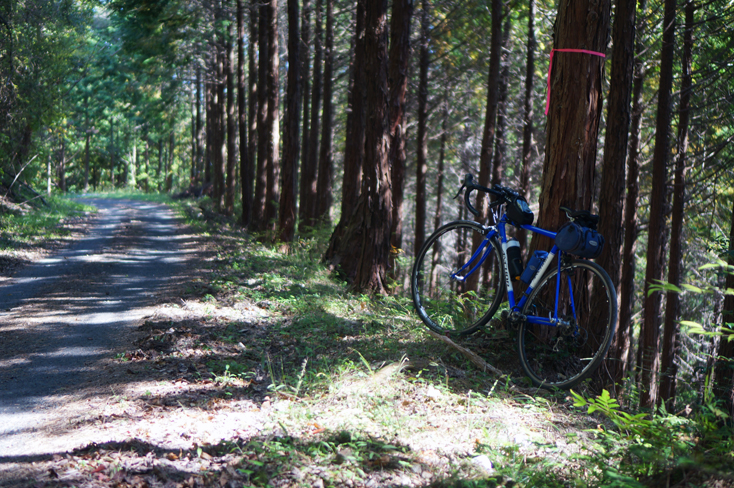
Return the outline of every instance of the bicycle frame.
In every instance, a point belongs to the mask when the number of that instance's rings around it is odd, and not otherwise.
[[[485,227],[489,231],[478,248],[463,266],[450,275],[452,279],[463,282],[482,265],[493,250],[490,240],[499,234],[503,256],[502,262],[503,266],[502,273],[506,286],[509,305],[512,312],[520,313],[532,291],[538,284],[549,268],[554,257],[558,256],[557,262],[558,272],[556,279],[556,286],[554,310],[554,317],[525,316],[525,320],[530,323],[555,327],[561,325],[567,325],[567,322],[558,318],[558,304],[561,287],[561,275],[560,270],[562,262],[559,248],[554,244],[541,268],[537,271],[530,284],[523,294],[519,301],[516,300],[508,267],[506,226],[511,224],[504,213],[494,226]],[[556,233],[531,225],[523,225],[518,227],[555,240]],[[479,258],[479,259],[469,272],[462,276],[457,276]],[[573,300],[573,293],[570,293],[572,311],[575,320],[577,314]],[[571,279],[567,277],[570,292],[572,286]]]

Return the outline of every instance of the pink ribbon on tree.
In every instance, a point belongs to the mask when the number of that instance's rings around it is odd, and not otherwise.
[[[547,115],[549,108],[550,101],[551,83],[551,74],[554,52],[562,52],[581,53],[595,55],[600,57],[605,58],[605,54],[598,52],[582,49],[552,49],[550,54],[550,58],[547,81],[547,99],[545,111],[545,115]]]

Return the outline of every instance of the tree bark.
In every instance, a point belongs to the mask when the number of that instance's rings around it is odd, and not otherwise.
[[[342,195],[341,218],[345,223],[351,215],[360,192],[362,175],[362,163],[364,155],[365,107],[365,84],[355,81],[364,79],[364,41],[365,19],[365,0],[358,0],[355,16],[355,34],[353,42],[354,46],[351,89],[349,95],[349,104],[350,110],[347,119],[347,136],[344,153],[344,176],[342,184]]]
[[[163,170],[163,138],[159,136],[158,145],[158,160],[157,173],[157,177],[160,181],[157,186],[157,190],[160,191],[163,189],[164,185],[163,179],[161,178]]]
[[[676,158],[674,173],[673,199],[668,272],[668,283],[679,286],[681,281],[683,228],[685,193],[686,156],[688,145],[688,129],[690,117],[690,104],[692,88],[692,54],[695,5],[692,0],[687,0],[685,7],[685,22],[683,51],[681,61],[682,74],[680,95]],[[662,345],[660,391],[658,402],[663,401],[670,412],[675,404],[678,348],[678,323],[680,308],[680,294],[673,292],[667,292]]]
[[[259,110],[258,106],[259,96],[258,64],[256,60],[256,54],[259,50],[259,34],[258,29],[259,25],[257,0],[252,0],[248,6],[249,18],[249,29],[250,33],[248,55],[248,88],[249,92],[248,109],[248,121],[247,128],[249,145],[248,150],[249,174],[250,179],[249,186],[251,195],[248,199],[249,205],[249,212],[245,217],[243,213],[243,226],[257,226],[256,213],[259,203],[257,199],[257,193],[254,188],[256,175],[256,167],[258,163],[258,120]]]
[[[352,110],[348,111],[344,155],[344,174],[342,190],[341,217],[331,236],[328,249],[325,254],[325,260],[331,260],[338,252],[343,237],[360,195],[360,189],[362,178],[362,167],[364,155],[365,113],[365,88],[366,84],[353,81],[349,97],[349,105]],[[365,26],[365,6],[366,0],[358,0],[356,9],[354,49],[352,69],[352,80],[365,80],[364,62]]]
[[[202,95],[201,90],[201,70],[199,66],[196,67],[196,82],[195,105],[195,141],[194,166],[192,176],[192,183],[200,178],[200,175],[202,163],[202,149],[203,141],[202,137],[201,98]]]
[[[89,97],[87,94],[85,97],[85,146],[84,169],[84,185],[83,192],[86,193],[89,187],[90,157],[90,148],[91,130],[90,126],[88,110],[89,104]]]
[[[227,122],[226,125],[227,129],[226,162],[226,177],[224,211],[225,215],[234,215],[234,209],[236,178],[235,170],[236,168],[236,119],[234,101],[234,97],[235,85],[234,80],[235,76],[233,56],[234,52],[233,39],[233,31],[231,23],[227,31],[225,57],[226,79],[227,90],[226,101]]]
[[[59,188],[62,193],[66,193],[66,141],[64,136],[62,134],[61,139],[61,145],[59,162],[58,171],[58,184]]]
[[[244,52],[244,41],[245,33],[243,0],[237,0],[237,79],[238,107],[238,122],[240,145],[240,181],[241,187],[242,209],[240,224],[245,228],[249,223],[251,219],[253,174],[248,141],[248,118],[246,94],[246,85],[244,65],[245,61]],[[249,49],[252,50],[252,44]]]
[[[667,171],[666,167],[669,149],[669,138],[668,134],[671,118],[671,96],[673,80],[674,45],[676,7],[675,0],[664,0],[663,41],[661,56],[655,142],[652,165],[652,187],[650,195],[650,207],[648,235],[647,264],[645,278],[644,320],[641,333],[641,341],[640,402],[642,407],[651,408],[655,406],[658,392],[656,379],[659,359],[658,348],[662,295],[662,291],[652,291],[648,288],[663,278],[666,190]]]
[[[304,206],[305,218],[303,224],[307,227],[313,227],[316,223],[317,217],[317,177],[319,146],[319,114],[321,101],[322,83],[322,5],[322,0],[316,0],[315,10],[314,41],[313,80],[311,103],[311,115],[308,148],[308,154],[304,154],[304,164],[302,173],[307,189],[305,196],[301,201],[301,205]]]
[[[550,106],[547,118],[546,147],[540,199],[539,225],[547,229],[556,229],[567,220],[558,207],[565,206],[579,210],[590,210],[594,193],[594,179],[597,139],[602,106],[602,85],[604,61],[600,56],[583,53],[560,52],[554,57],[551,78]],[[582,1],[570,3],[560,2],[554,32],[554,49],[582,49],[604,53],[609,34],[610,0],[600,2]],[[540,238],[536,233],[531,244],[531,249],[550,247],[547,238]]]
[[[370,80],[366,87],[366,115],[365,150],[363,187],[357,206],[348,223],[344,238],[337,253],[331,260],[332,264],[340,267],[342,272],[355,291],[386,293],[386,281],[390,247],[391,214],[392,202],[390,169],[388,163],[388,132],[389,124],[388,101],[387,0],[368,0],[366,4],[365,53],[365,79]]]
[[[502,37],[502,0],[491,0],[491,32],[489,70],[487,88],[487,104],[479,164],[479,184],[487,188],[490,184],[492,157],[493,153],[496,128],[497,111],[499,95],[499,85]],[[485,223],[488,217],[488,208],[487,197],[483,192],[478,192],[475,208],[480,212],[476,220]],[[472,273],[467,281],[466,290],[477,290],[480,273]],[[472,239],[472,249],[478,248],[482,239],[482,235],[476,232]]]
[[[486,187],[490,185],[491,168],[496,129],[496,124],[499,95],[499,88],[502,42],[502,0],[491,0],[491,32],[490,49],[489,70],[487,88],[487,104],[479,164],[479,184]],[[476,209],[481,213],[477,218],[484,222],[487,218],[487,200],[484,194],[479,192]],[[472,244],[478,248],[480,240]]]
[[[212,71],[211,67],[212,63],[210,58],[207,61],[207,81],[205,81],[205,121],[204,138],[205,142],[204,155],[204,186],[208,185],[212,183],[212,158],[214,143],[213,105],[214,91],[211,76]]]
[[[443,113],[441,131],[439,156],[436,179],[436,210],[434,216],[434,231],[438,229],[441,225],[442,215],[443,189],[444,177],[445,151],[447,139],[447,127],[449,115],[449,103],[448,99],[449,93],[448,86],[445,87],[443,106]],[[437,245],[434,249],[438,249]]]
[[[528,29],[527,52],[525,76],[523,106],[523,132],[522,155],[520,174],[520,192],[527,200],[529,197],[529,181],[533,132],[533,76],[535,68],[535,54],[536,44],[534,23],[535,13],[535,0],[528,0]],[[525,254],[527,237],[527,231],[520,229],[517,233],[517,238],[521,245],[521,249]]]
[[[267,36],[268,46],[267,71],[267,82],[266,86],[268,99],[267,108],[266,129],[268,138],[267,143],[267,178],[266,203],[264,228],[273,229],[277,217],[279,188],[279,182],[278,178],[280,166],[279,149],[280,142],[279,117],[279,56],[278,33],[278,0],[270,0],[267,6],[268,20]]]
[[[224,87],[226,82],[225,63],[225,49],[223,36],[220,32],[216,36],[213,46],[214,74],[214,94],[212,106],[213,116],[213,125],[214,147],[212,152],[213,174],[214,178],[213,199],[216,210],[220,213],[224,208],[225,174],[226,140],[226,129]],[[216,17],[221,18],[221,11],[220,7],[215,7]]]
[[[406,95],[407,91],[411,49],[410,45],[411,25],[413,10],[413,0],[393,0],[390,30],[390,43],[388,72],[389,96],[389,123],[390,145],[388,159],[388,163],[391,168],[391,175],[393,199],[391,236],[392,234],[392,246],[397,249],[402,248],[402,220],[406,154],[405,149],[406,128],[405,117]],[[418,224],[416,225],[416,240],[419,236]],[[425,220],[425,202],[423,208],[423,220]],[[425,193],[425,174],[422,188]],[[420,219],[417,208],[416,222]],[[417,193],[421,191],[418,187]]]
[[[258,2],[258,43],[259,47],[258,66],[258,79],[257,88],[258,102],[257,125],[257,164],[255,178],[255,194],[253,212],[253,223],[256,230],[263,231],[267,227],[266,214],[266,201],[268,167],[268,144],[270,140],[268,132],[271,128],[267,125],[268,109],[268,92],[267,88],[269,51],[268,34],[268,4]]]
[[[332,99],[333,87],[333,59],[334,55],[333,0],[326,0],[326,26],[324,50],[324,68],[322,124],[322,134],[318,165],[317,188],[317,210],[316,217],[319,222],[324,223],[330,222],[330,210],[333,199],[332,195],[333,159],[332,151],[333,135],[333,103]]]
[[[172,171],[175,153],[175,134],[173,130],[169,133],[169,153],[168,162],[165,173],[166,174],[165,179],[166,184],[165,187],[165,192],[170,193],[172,189],[173,177],[173,173]]]
[[[510,48],[510,36],[512,28],[511,18],[507,6],[504,15],[504,22],[501,55],[501,74],[499,80],[499,86],[495,142],[492,169],[492,175],[491,182],[492,186],[502,183],[505,169],[506,140],[505,132],[509,75],[509,64],[508,55]]]
[[[301,95],[300,90],[300,74],[301,66],[299,58],[299,15],[298,0],[288,0],[288,63],[287,86],[284,141],[284,153],[282,165],[282,189],[280,198],[279,219],[279,239],[283,242],[291,242],[295,234],[296,212],[296,182],[299,154],[299,124]]]
[[[301,48],[300,52],[301,68],[303,107],[301,150],[301,162],[299,184],[299,204],[298,209],[299,231],[303,232],[307,227],[306,223],[309,217],[308,212],[308,197],[310,190],[310,182],[306,177],[308,172],[309,136],[310,108],[310,42],[311,0],[303,0],[302,20],[301,31]]]
[[[416,195],[414,256],[417,256],[425,241],[426,211],[426,199],[427,151],[427,124],[428,112],[427,108],[428,96],[429,43],[429,0],[423,0],[421,14],[421,28],[419,70],[418,101],[418,122],[416,146]]]
[[[618,296],[620,291],[621,257],[621,249],[623,241],[622,223],[623,215],[625,179],[625,165],[628,143],[628,134],[630,119],[632,80],[634,73],[634,58],[636,7],[636,0],[616,0],[614,22],[612,36],[613,41],[612,62],[609,97],[607,104],[607,125],[602,167],[599,204],[599,231],[606,239],[605,247],[597,261],[609,274]],[[612,350],[600,371],[605,382],[611,379],[612,389],[615,382],[616,374],[614,370],[618,365],[620,353]],[[600,323],[603,319],[598,314],[602,307],[592,307],[591,323]],[[602,290],[594,290],[592,300],[601,300]]]
[[[640,0],[639,10],[641,14],[637,24],[636,55],[632,97],[633,103],[632,109],[627,164],[627,172],[626,195],[624,207],[624,236],[619,301],[619,326],[614,338],[607,357],[607,363],[610,367],[610,373],[619,395],[621,386],[632,362],[634,350],[631,343],[634,284],[636,261],[634,250],[638,234],[637,217],[637,210],[639,190],[639,151],[642,115],[644,108],[642,96],[646,70],[642,56],[647,47],[642,40],[645,30],[645,18],[646,0]]]

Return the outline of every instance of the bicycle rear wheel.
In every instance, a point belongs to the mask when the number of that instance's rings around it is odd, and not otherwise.
[[[535,385],[550,388],[571,388],[589,376],[599,367],[610,346],[617,322],[617,304],[616,293],[610,278],[602,267],[593,262],[582,260],[576,260],[562,266],[560,288],[558,298],[558,317],[564,320],[564,324],[556,327],[540,325],[523,322],[518,331],[518,351],[523,369]],[[523,315],[549,318],[554,316],[558,267],[546,274],[531,294],[522,311]]]
[[[486,232],[482,226],[472,221],[456,221],[444,225],[431,235],[418,253],[411,275],[411,290],[416,311],[427,327],[440,334],[468,335],[476,331],[487,323],[498,309],[505,293],[505,284],[502,278],[502,256],[498,239],[494,237],[484,244],[483,251],[476,256],[472,243],[475,235],[484,240]],[[468,275],[485,254],[485,259],[481,266]]]

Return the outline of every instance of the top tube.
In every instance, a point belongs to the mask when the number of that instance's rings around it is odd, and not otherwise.
[[[556,238],[557,234],[558,233],[550,231],[531,225],[522,225],[521,228],[522,228],[549,238],[554,239]]]
[[[499,233],[502,239],[502,241],[506,240],[504,228],[507,225],[524,229],[534,233],[536,233],[549,238],[555,239],[558,233],[530,225],[525,225],[517,226],[511,223],[507,218],[506,214],[503,214],[499,221],[495,225],[499,228],[501,225],[503,231]]]

